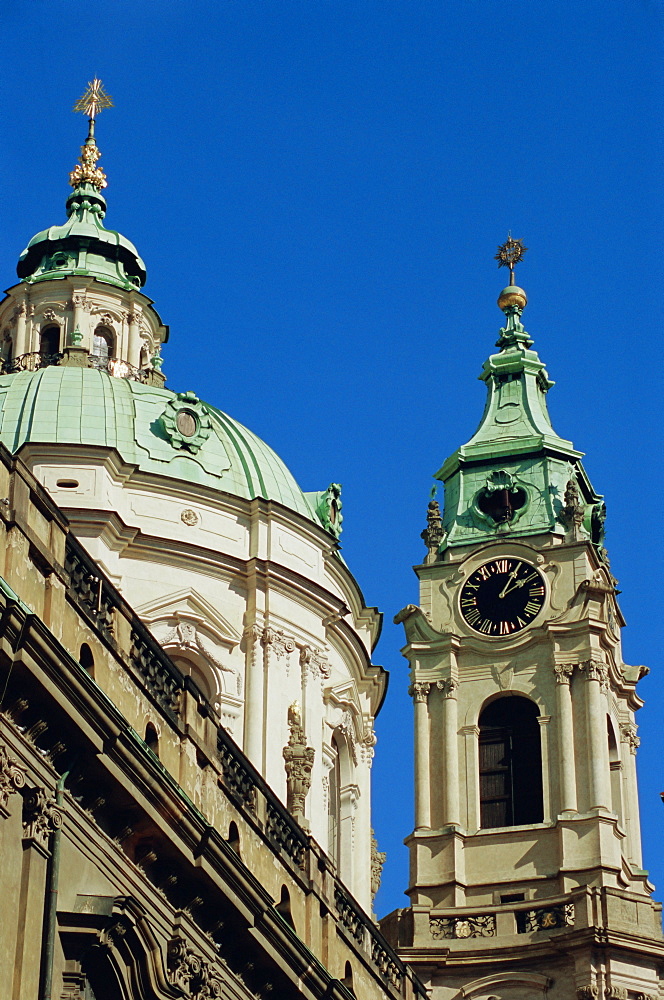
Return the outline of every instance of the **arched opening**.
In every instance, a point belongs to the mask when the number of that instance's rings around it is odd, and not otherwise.
[[[495,700],[485,707],[479,717],[480,824],[483,829],[543,822],[543,794],[540,731],[537,706],[524,696],[509,696]]]
[[[60,349],[60,330],[59,326],[51,324],[43,328],[40,334],[40,343],[39,352],[42,357],[42,363],[47,362],[47,360],[58,354]]]
[[[5,367],[10,365],[13,358],[13,340],[10,333],[6,330],[2,344],[2,360]]]
[[[159,755],[159,737],[156,728],[153,723],[148,723],[146,727],[144,741],[150,750],[158,757]]]
[[[191,677],[205,699],[212,702],[214,691],[213,685],[198,663],[188,657],[181,656],[170,652],[168,642],[164,647],[165,651],[169,654],[173,662],[185,677]]]
[[[234,821],[230,821],[228,833],[227,842],[229,846],[240,857],[240,840],[239,831],[237,825]]]
[[[93,336],[93,348],[92,353],[96,360],[97,366],[103,369],[107,368],[109,360],[114,357],[115,338],[110,328],[101,324],[95,330]]]
[[[80,648],[79,657],[79,664],[92,676],[94,676],[94,657],[92,651],[87,643],[83,643]]]
[[[352,968],[350,962],[346,960],[344,971],[344,976],[341,982],[352,995],[355,996],[353,985],[353,977]]]
[[[622,763],[613,725],[609,716],[607,714],[607,731],[610,774],[611,805],[612,811],[622,821],[623,817],[622,798]]]
[[[341,784],[341,767],[339,746],[335,735],[333,735],[331,741],[332,758],[328,773],[328,854],[339,867],[340,859],[340,822],[341,804],[340,800]]]
[[[292,915],[290,894],[288,888],[284,885],[282,885],[281,890],[280,901],[276,904],[275,908],[287,924],[295,931],[295,926]]]

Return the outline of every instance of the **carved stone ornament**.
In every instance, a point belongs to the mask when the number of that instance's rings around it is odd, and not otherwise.
[[[37,847],[44,851],[48,851],[48,845],[50,834],[61,828],[63,820],[61,810],[55,803],[50,793],[42,788],[36,787],[27,791],[24,797],[23,812],[24,842]]]
[[[192,527],[198,524],[199,520],[199,516],[194,510],[187,508],[182,511],[181,515],[181,519],[184,524],[188,526]]]
[[[307,646],[300,647],[300,664],[302,671],[302,675],[303,683],[308,674],[323,679],[328,679],[330,675],[330,667],[329,663],[323,654],[311,647]]]
[[[459,681],[453,678],[448,678],[450,679],[436,681],[436,687],[442,694],[444,698],[454,698],[459,687]]]
[[[416,703],[426,703],[427,701],[431,686],[429,683],[421,682],[416,682],[410,685],[408,692]]]
[[[495,915],[488,914],[463,917],[430,917],[429,924],[432,937],[437,940],[442,939],[458,939],[495,936],[496,932]]]
[[[296,646],[295,641],[286,635],[282,630],[278,630],[268,626],[263,631],[261,639],[264,646],[269,646],[274,653],[279,658],[295,650]]]
[[[590,659],[579,664],[579,669],[585,672],[588,681],[599,681],[604,687],[608,682],[608,670],[607,666],[603,661],[596,659]]]
[[[377,742],[377,738],[375,733],[371,726],[367,726],[365,729],[359,742],[359,749],[363,762],[369,766],[371,766],[375,751],[375,746]]]
[[[25,785],[25,769],[13,758],[9,754],[5,745],[0,744],[0,814],[7,814],[7,808],[9,796],[23,788]]]
[[[304,818],[305,800],[311,784],[311,775],[315,754],[314,748],[308,746],[302,725],[299,703],[295,702],[290,707],[288,711],[288,722],[290,730],[289,742],[283,750],[287,780],[287,807],[289,811],[302,825]]]
[[[621,741],[629,744],[629,749],[632,754],[636,754],[637,750],[640,745],[640,740],[637,735],[637,725],[630,723],[622,723],[620,726]]]
[[[574,666],[573,664],[555,664],[554,669],[555,680],[557,684],[565,684],[569,685],[573,674]]]
[[[173,448],[180,449],[196,454],[209,437],[212,431],[212,423],[207,409],[194,392],[178,393],[174,399],[170,400],[161,415],[160,420],[165,433]],[[154,355],[152,361],[154,367],[157,368]]]
[[[618,986],[606,986],[604,993],[606,1000],[628,1000],[629,992],[626,987]]]
[[[560,513],[560,520],[565,526],[578,532],[581,528],[583,524],[585,513],[585,508],[581,501],[577,483],[575,479],[571,478],[567,483],[564,498],[564,505]]]
[[[439,504],[433,497],[429,502],[427,510],[427,526],[421,533],[422,538],[428,551],[428,561],[434,561],[446,534],[444,529]]]
[[[193,622],[181,620],[164,635],[158,636],[161,645],[165,648],[176,649],[182,653],[193,652],[198,654],[206,663],[209,667],[230,675],[234,678],[237,694],[241,694],[241,679],[239,674],[231,667],[223,663],[211,648],[208,642]]]
[[[382,870],[386,860],[387,854],[378,850],[378,845],[373,828],[371,834],[371,887],[372,899],[375,897],[380,887],[382,875]]]
[[[576,992],[577,1000],[594,1000],[599,997],[600,993],[599,988],[596,984],[589,984],[584,986],[577,988]]]
[[[223,981],[215,975],[208,962],[190,948],[184,938],[177,932],[170,941],[167,950],[167,962],[168,976],[171,984],[177,987],[187,996],[195,1000],[215,1000],[223,995]]]

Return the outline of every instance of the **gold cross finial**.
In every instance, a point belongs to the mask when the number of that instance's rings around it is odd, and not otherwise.
[[[510,271],[510,284],[515,284],[514,275],[514,267],[523,257],[528,248],[524,247],[522,239],[513,239],[510,231],[506,242],[497,248],[497,252],[494,258],[498,261],[498,267],[507,266]]]
[[[86,91],[74,106],[73,111],[76,113],[83,113],[90,121],[94,121],[99,113],[105,109],[113,106],[113,102],[110,96],[105,93],[101,80],[95,77],[92,81],[88,83],[88,87]]]

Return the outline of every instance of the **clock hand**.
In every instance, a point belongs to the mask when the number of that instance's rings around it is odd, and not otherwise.
[[[512,588],[509,583],[514,580],[518,571],[518,567],[517,567],[508,574],[508,579],[504,587],[500,593],[497,598],[502,599]]]

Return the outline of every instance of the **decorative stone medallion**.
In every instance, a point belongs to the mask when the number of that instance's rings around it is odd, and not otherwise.
[[[168,403],[160,418],[164,430],[173,448],[185,450],[195,455],[211,434],[212,427],[211,420],[207,409],[195,393],[189,391],[178,395]]]

